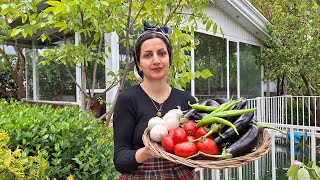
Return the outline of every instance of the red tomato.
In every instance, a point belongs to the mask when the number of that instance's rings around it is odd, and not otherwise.
[[[174,132],[174,129],[176,128],[172,129],[171,129],[168,134],[171,136],[173,136]]]
[[[192,121],[187,121],[183,124],[182,128],[186,131],[189,136],[195,136],[197,129],[196,124]]]
[[[161,142],[162,146],[163,147],[165,151],[172,153],[174,153],[174,148],[175,144],[173,138],[173,136],[168,135],[164,137]]]
[[[190,142],[181,142],[183,143],[176,144],[174,148],[174,153],[178,156],[182,157],[186,157],[191,156],[197,153],[198,152],[197,147],[198,146],[194,143]]]
[[[205,127],[202,127],[198,128],[195,134],[196,139],[197,139],[203,136],[208,132]],[[208,138],[212,138],[212,135],[209,135]]]
[[[181,128],[176,128],[174,129],[173,138],[175,143],[177,144],[182,142],[186,142],[187,140],[187,134],[185,130]]]
[[[218,154],[218,149],[215,142],[210,138],[205,138],[205,140],[203,141],[199,141],[197,144],[197,146],[198,150],[207,154],[216,155]],[[215,158],[207,156],[203,156],[205,155],[202,156],[206,159],[210,159],[211,160],[215,159]]]

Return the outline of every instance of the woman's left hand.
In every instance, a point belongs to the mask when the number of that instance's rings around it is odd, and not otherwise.
[[[139,149],[138,149],[135,155],[136,160],[138,163],[142,163],[150,158],[157,157],[159,156],[154,155],[150,149],[146,147],[144,147]]]

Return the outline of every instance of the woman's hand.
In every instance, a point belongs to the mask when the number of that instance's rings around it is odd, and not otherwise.
[[[142,163],[150,158],[154,157],[158,157],[154,155],[153,155],[151,150],[148,148],[147,147],[143,147],[143,148],[138,149],[135,155],[136,160],[138,163]]]

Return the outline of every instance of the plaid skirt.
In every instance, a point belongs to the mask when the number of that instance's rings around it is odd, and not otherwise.
[[[195,170],[189,167],[179,164],[174,163],[165,159],[159,158],[151,158],[145,162],[141,165],[139,166],[137,170],[133,171],[129,174],[121,174],[119,178],[119,180],[196,180],[198,179]]]

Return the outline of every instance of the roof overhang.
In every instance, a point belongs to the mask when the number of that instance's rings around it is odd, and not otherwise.
[[[268,34],[267,25],[271,23],[270,22],[247,0],[213,0],[215,6],[227,14],[235,21],[248,31],[255,37],[260,40],[265,39],[263,38],[268,38],[271,36]]]
[[[47,35],[48,33],[49,38],[48,38],[44,41],[41,40],[41,36],[44,32],[44,30],[43,29],[39,29],[31,36],[24,37],[20,34],[13,38],[8,40],[5,40],[4,43],[6,45],[13,45],[26,48],[32,48],[32,43],[33,41],[37,48],[44,48],[52,46],[55,46],[55,42],[63,40],[63,38],[65,38],[73,36],[73,33],[64,34],[64,33],[58,31],[60,30],[56,28],[52,28],[50,29],[46,29],[45,31]],[[24,24],[29,23],[29,20],[24,23],[23,23],[21,18],[19,17],[13,21],[9,24],[10,28],[14,28],[20,26]],[[46,2],[46,0],[45,0],[41,0],[37,5],[37,11],[40,12],[50,6],[44,2]]]

